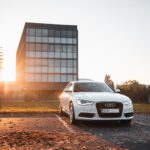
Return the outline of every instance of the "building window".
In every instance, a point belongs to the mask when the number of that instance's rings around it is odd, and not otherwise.
[[[76,53],[77,51],[77,46],[75,44],[73,47],[73,52]]]
[[[51,44],[49,45],[48,46],[48,51],[54,52],[55,50],[55,46]]]
[[[48,51],[48,44],[42,44],[42,51]]]
[[[55,45],[55,52],[61,52],[61,46],[59,45]]]
[[[55,73],[60,73],[61,68],[59,67],[55,67]]]
[[[34,75],[32,74],[26,74],[26,81],[28,81],[33,82],[34,80]]]
[[[27,50],[31,51],[35,51],[35,44],[33,43],[28,43],[27,46]]]
[[[26,60],[26,64],[29,65],[34,65],[35,63],[35,59],[29,58],[27,59]]]
[[[66,58],[67,57],[67,53],[61,53],[61,58]]]
[[[60,37],[56,37],[55,39],[55,43],[60,43]]]
[[[49,30],[49,35],[50,37],[54,37],[55,36],[54,31],[55,30]]]
[[[73,44],[77,44],[77,39],[75,38],[73,38],[73,42],[72,40]]]
[[[60,82],[60,75],[55,75],[55,82]]]
[[[61,61],[61,67],[66,67],[67,65],[67,60],[63,59]]]
[[[35,57],[35,51],[26,51],[26,56],[29,57]]]
[[[48,73],[54,73],[54,67],[48,67]]]
[[[60,37],[60,33],[62,32],[58,31],[55,31],[55,37]]]
[[[54,82],[54,75],[48,75],[48,82]]]
[[[48,37],[48,29],[42,29],[42,36],[44,37]]]
[[[36,59],[37,58],[41,58],[42,57],[42,53],[37,51],[35,54]]]
[[[71,38],[67,38],[67,43],[69,44],[73,44],[73,39]]]
[[[52,52],[48,52],[48,58],[54,58],[54,54],[56,53]]]
[[[67,73],[73,73],[73,68],[69,67],[67,69]]]
[[[42,66],[47,66],[48,64],[48,59],[42,59]]]
[[[67,35],[67,32],[65,31],[61,31],[61,37],[65,37],[66,39]]]
[[[36,65],[39,66],[37,65],[41,66],[42,62],[42,59],[38,58],[36,58],[35,61],[35,65]]]
[[[67,68],[65,67],[61,67],[61,73],[67,73]]]
[[[62,45],[62,52],[66,53],[67,51],[67,46],[66,45]]]
[[[67,51],[68,53],[72,53],[73,51],[73,46],[72,45],[68,45],[67,47]]]
[[[42,71],[42,67],[40,66],[35,66],[35,73],[41,73]]]
[[[74,79],[73,75],[67,75],[67,81],[69,82],[73,80],[74,80]]]
[[[55,59],[55,67],[60,67],[60,59]]]
[[[42,58],[48,58],[48,52],[42,52]]]
[[[49,41],[48,37],[42,37],[42,43],[48,43],[48,39]]]
[[[42,38],[40,37],[36,37],[34,42],[41,43],[42,42]]]
[[[73,65],[73,60],[68,60],[67,62],[67,66],[70,67],[74,66]]]
[[[67,31],[67,36],[68,38],[72,38],[73,36],[73,31]]]
[[[48,43],[54,43],[54,37],[49,37],[48,39]]]
[[[27,35],[33,37],[35,37],[35,29],[29,28],[27,30]]]
[[[62,53],[58,52],[55,52],[55,58],[60,58],[61,55],[60,54]]]
[[[67,80],[67,76],[65,75],[61,75],[61,82],[66,82]]]
[[[73,31],[73,38],[77,38],[77,31]]]
[[[77,67],[77,60],[74,60],[73,63],[73,67]]]
[[[35,74],[35,82],[41,82],[41,74]]]
[[[54,59],[49,59],[48,62],[48,66],[50,67],[54,67]]]
[[[67,42],[67,38],[61,38],[61,42],[62,44],[66,44]]]
[[[41,51],[42,49],[42,45],[41,44],[37,44],[36,42],[36,51]]]
[[[42,74],[42,82],[47,82],[48,81],[48,77],[47,74]]]
[[[26,38],[26,42],[35,42],[35,37],[33,37],[27,36]]]
[[[41,37],[42,35],[42,30],[40,29],[36,29],[36,37]]]
[[[73,58],[73,53],[67,53],[67,58]]]
[[[48,73],[48,67],[44,66],[42,66],[42,73]]]

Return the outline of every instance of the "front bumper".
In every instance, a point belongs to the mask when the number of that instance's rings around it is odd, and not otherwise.
[[[101,110],[99,110],[103,108],[97,106],[97,104],[89,105],[87,106],[86,104],[85,106],[79,105],[77,104],[75,108],[75,119],[78,120],[129,120],[133,119],[133,109],[132,105],[131,107],[126,107],[121,103],[119,103],[121,105],[116,106],[119,108],[119,112],[117,113],[112,113],[108,114],[110,113],[105,114],[101,113]],[[114,102],[112,103],[116,103],[118,104],[118,102]]]

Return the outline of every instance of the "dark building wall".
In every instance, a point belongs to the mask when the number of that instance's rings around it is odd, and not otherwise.
[[[19,44],[16,55],[16,81],[19,82],[24,82],[25,80],[25,52],[26,46],[25,48],[26,44],[25,45],[26,41],[25,43],[26,39],[26,34],[25,27],[23,30]]]

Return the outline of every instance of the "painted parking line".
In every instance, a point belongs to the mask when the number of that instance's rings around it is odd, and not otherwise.
[[[139,121],[135,121],[135,123],[142,125],[149,126],[150,128],[150,125],[149,124],[145,124],[145,123]]]
[[[57,118],[64,126],[69,132],[74,133],[76,132],[62,119],[60,119],[62,118],[57,115],[55,115]]]

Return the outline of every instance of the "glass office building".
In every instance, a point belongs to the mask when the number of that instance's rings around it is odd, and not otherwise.
[[[18,82],[31,83],[52,84],[58,86],[58,89],[61,85],[66,85],[66,83],[72,80],[78,80],[78,33],[77,26],[73,25],[61,25],[49,24],[29,23],[25,23],[25,25],[21,38],[18,48],[17,53],[16,59],[17,79]]]

